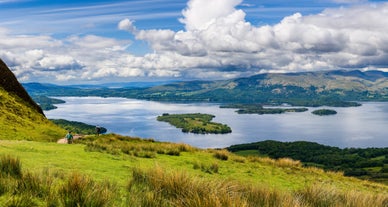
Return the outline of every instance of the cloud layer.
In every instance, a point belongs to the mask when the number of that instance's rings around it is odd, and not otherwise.
[[[21,81],[70,82],[80,82],[89,80],[102,81],[124,80],[134,78],[195,78],[220,79],[255,74],[261,71],[301,71],[337,69],[341,68],[384,69],[388,68],[388,12],[388,4],[361,4],[351,7],[325,10],[315,15],[304,16],[298,13],[286,17],[280,22],[274,25],[256,26],[246,20],[246,13],[237,7],[243,0],[214,0],[210,3],[205,0],[190,0],[179,21],[184,25],[185,30],[177,31],[162,29],[141,30],[136,28],[134,20],[124,19],[117,24],[118,29],[128,31],[139,41],[145,41],[154,52],[137,57],[127,52],[133,42],[127,40],[121,40],[93,35],[76,35],[61,39],[46,35],[27,36],[23,35],[15,35],[5,28],[0,28],[0,56],[12,69]]]

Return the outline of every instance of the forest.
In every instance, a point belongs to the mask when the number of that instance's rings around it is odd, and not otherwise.
[[[323,145],[317,143],[304,141],[288,142],[283,142],[269,140],[259,142],[235,145],[226,148],[230,151],[241,155],[250,156],[267,156],[274,159],[285,158],[291,158],[295,160],[300,160],[304,166],[311,166],[323,168],[323,169],[333,171],[343,171],[345,176],[353,176],[358,178],[371,180],[388,184],[388,147],[382,148],[343,148],[345,149]]]

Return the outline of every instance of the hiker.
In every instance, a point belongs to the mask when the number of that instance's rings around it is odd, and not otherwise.
[[[96,127],[96,134],[98,137],[101,131],[101,128],[98,124]]]
[[[67,141],[68,144],[71,144],[73,141],[73,135],[71,133],[73,132],[69,131],[66,135],[66,137],[65,137]]]

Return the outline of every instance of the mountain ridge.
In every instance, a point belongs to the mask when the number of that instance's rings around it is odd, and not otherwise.
[[[277,105],[285,103],[297,106],[319,106],[323,105],[334,106],[348,106],[346,102],[359,101],[388,101],[388,73],[380,71],[367,71],[363,72],[358,70],[351,71],[339,70],[333,71],[302,72],[298,73],[274,73],[258,74],[253,76],[224,80],[209,81],[207,80],[200,80],[176,82],[145,88],[85,88],[73,86],[62,86],[46,84],[32,83],[25,83],[24,85],[30,94],[35,95],[60,96],[86,96],[119,97],[172,102],[203,102],[226,103],[251,103],[272,104]]]

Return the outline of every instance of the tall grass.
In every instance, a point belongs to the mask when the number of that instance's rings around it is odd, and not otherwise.
[[[16,178],[20,178],[22,175],[22,166],[20,161],[19,158],[15,158],[10,156],[11,155],[2,155],[0,159],[0,174],[3,176],[11,176]]]
[[[384,207],[388,206],[388,195],[380,194],[369,194],[358,192],[354,190],[350,190],[346,192],[341,191],[332,187],[326,187],[319,185],[315,185],[313,186],[309,186],[296,192],[295,195],[300,197],[304,205],[309,206],[329,207],[334,206],[349,206],[353,207],[380,206]]]
[[[288,158],[272,159],[268,157],[262,157],[252,156],[248,156],[248,160],[251,162],[256,162],[268,164],[279,167],[284,167],[282,168],[288,167],[292,168],[297,167],[302,167],[302,163],[298,160],[294,160],[290,158]]]
[[[213,156],[218,159],[220,160],[224,160],[224,161],[228,160],[230,153],[229,151],[225,150],[217,150],[215,151]]]
[[[87,176],[82,175],[78,173],[72,173],[69,177],[65,184],[60,188],[59,193],[61,196],[62,203],[67,207],[78,206],[91,206],[96,207],[109,206],[110,203],[113,197],[115,192],[115,188],[108,182],[100,184],[97,183]]]
[[[77,173],[73,173],[67,176],[58,176],[58,173],[50,174],[47,170],[40,173],[22,172],[20,160],[7,154],[1,158],[0,195],[0,206],[16,206],[21,207],[26,206],[62,206],[66,207],[81,206],[99,207],[112,206],[114,201],[117,199],[117,186],[109,182],[96,182],[90,177]]]
[[[144,192],[143,196],[136,196],[137,200],[133,201],[140,205],[146,203],[151,203],[154,201],[159,201],[148,206],[176,206],[199,207],[211,207],[254,206],[298,206],[298,200],[293,199],[291,194],[265,188],[256,187],[248,184],[246,185],[232,181],[210,180],[204,179],[197,177],[192,177],[183,172],[166,172],[159,168],[148,171],[144,171],[136,168],[133,171],[133,178],[129,185],[129,192]],[[159,202],[164,200],[164,203]]]
[[[210,180],[198,177],[193,177],[184,172],[169,172],[159,167],[156,167],[150,170],[144,170],[137,168],[133,168],[133,176],[128,186],[128,200],[135,206],[161,206],[210,207],[258,206],[307,207],[338,207],[342,206],[357,207],[365,206],[386,207],[388,203],[388,195],[382,194],[363,193],[355,191],[345,191],[331,187],[320,185],[312,185],[296,191],[295,192],[276,189],[272,189],[267,186],[260,186],[232,181],[214,179]]]
[[[16,186],[14,190],[13,194],[28,195],[32,196],[33,197],[45,198],[52,190],[53,178],[49,176],[44,176],[41,174],[33,174],[29,172],[26,172],[22,177],[16,181]]]
[[[156,142],[151,139],[143,139],[131,137],[127,137],[119,135],[113,134],[109,134],[107,135],[103,135],[98,138],[94,136],[90,136],[87,138],[75,141],[78,143],[86,144],[85,151],[91,151],[104,152],[115,155],[118,155],[122,153],[132,156],[146,158],[155,158],[157,154],[162,154],[174,156],[180,156],[181,152],[193,152],[197,150],[197,149],[189,145],[185,144],[166,143]]]
[[[211,174],[214,173],[218,173],[219,171],[219,164],[215,162],[210,164],[210,165],[204,162],[194,161],[193,164],[193,169],[199,169],[204,172]]]

